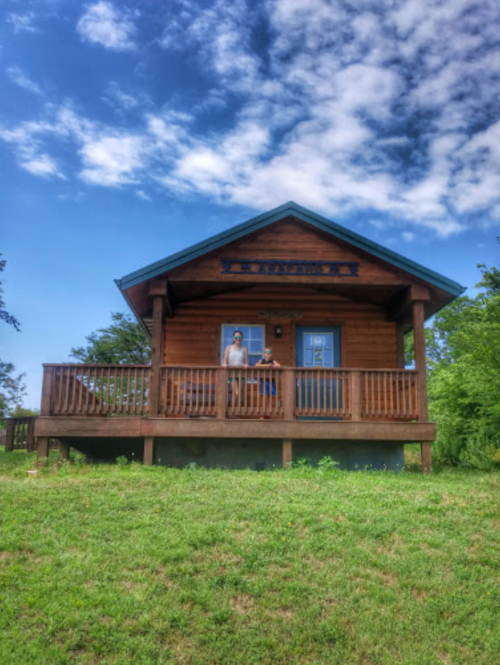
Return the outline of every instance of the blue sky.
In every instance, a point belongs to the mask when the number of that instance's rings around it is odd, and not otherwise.
[[[113,280],[291,199],[471,288],[480,279],[476,264],[499,265],[500,175],[500,4],[492,0],[391,0],[264,0],[79,2],[75,0],[2,0],[0,7],[0,196],[1,252],[9,264],[2,275],[6,308],[22,322],[22,333],[1,326],[0,356],[28,374],[26,406],[38,407],[43,362],[68,362],[71,347],[83,344],[86,334],[109,323],[110,311],[127,311]]]

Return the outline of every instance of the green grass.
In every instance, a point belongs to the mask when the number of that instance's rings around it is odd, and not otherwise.
[[[425,477],[407,473],[317,471],[306,468],[261,473],[194,469],[179,470],[131,465],[53,465],[35,475],[26,474],[35,461],[32,455],[0,452],[0,662],[8,665],[82,663],[119,664],[276,664],[497,665],[500,660],[500,474],[454,472]]]

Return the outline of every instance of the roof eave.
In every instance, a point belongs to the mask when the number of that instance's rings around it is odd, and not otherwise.
[[[115,283],[119,289],[122,295],[139,323],[141,327],[149,338],[151,338],[151,334],[144,322],[142,317],[137,311],[134,305],[127,292],[123,287],[120,279],[114,279]]]

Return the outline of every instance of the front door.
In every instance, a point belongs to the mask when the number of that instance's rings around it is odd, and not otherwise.
[[[313,370],[340,367],[340,327],[312,326],[297,326],[296,331],[296,363],[297,367],[309,368]],[[297,387],[297,401],[300,401],[300,407],[315,411],[320,410],[324,413],[332,409],[340,408],[341,386],[335,385],[336,379],[324,378],[319,373],[315,376],[300,378]],[[319,417],[329,419],[327,414]]]

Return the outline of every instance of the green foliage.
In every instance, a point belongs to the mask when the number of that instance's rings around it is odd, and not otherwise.
[[[36,410],[25,408],[17,404],[10,414],[11,417],[34,417],[39,415],[39,409]]]
[[[72,452],[71,453],[70,458],[70,462],[76,466],[81,467],[87,464],[87,460],[86,455],[80,452],[76,451]]]
[[[25,373],[17,374],[14,364],[7,362],[0,361],[0,418],[10,416],[15,406],[22,402],[22,398],[26,392],[26,387],[24,383]]]
[[[500,270],[480,266],[483,278],[477,286],[483,290],[474,298],[460,298],[440,312],[426,331],[427,346],[429,410],[431,419],[437,423],[438,438],[434,446],[434,456],[439,463],[461,465],[477,468],[492,468],[499,465],[500,449]]]
[[[339,462],[334,460],[331,456],[325,456],[319,460],[317,466],[320,471],[325,472],[330,472],[337,471],[339,466]]]
[[[306,457],[302,457],[300,458],[296,458],[292,460],[291,466],[295,469],[312,469],[312,462],[310,458]]]
[[[149,364],[151,357],[151,347],[149,338],[139,324],[129,314],[111,313],[112,324],[106,328],[101,328],[86,337],[88,343],[86,347],[71,348],[70,356],[83,363],[97,363],[122,364],[126,363],[139,364]]]
[[[2,295],[3,294],[3,290],[1,286],[2,282],[0,280],[0,320],[5,321],[8,325],[12,325],[17,331],[20,331],[20,324],[17,319],[4,309],[5,305]],[[0,272],[4,271],[6,264],[6,260],[0,260]],[[0,253],[0,258],[2,255]]]
[[[338,471],[332,474],[311,467],[263,472],[160,468],[131,464],[125,473],[114,464],[76,466],[51,464],[35,474],[26,473],[35,461],[35,454],[0,452],[0,476],[2,480],[2,509],[0,513],[0,662],[10,665],[40,664],[239,665],[355,665],[379,663],[385,665],[492,665],[498,662],[499,644],[498,609],[500,600],[498,578],[500,474],[457,470],[429,477],[413,474]]]
[[[25,374],[15,375],[15,366],[9,362],[0,361],[0,418],[4,418],[10,414],[15,405],[22,401],[22,396],[26,393],[26,389],[23,381]],[[18,331],[20,331],[20,325],[17,319],[4,309],[2,282],[0,280],[0,320],[12,326]],[[0,260],[0,272],[4,271],[6,264],[6,260]]]
[[[430,374],[438,365],[447,364],[453,361],[453,350],[451,346],[452,342],[450,338],[466,323],[475,303],[473,299],[466,297],[461,297],[449,304],[435,316],[431,325],[425,329],[425,334],[427,369]],[[405,336],[405,364],[409,366],[413,365],[414,342],[413,331]]]

